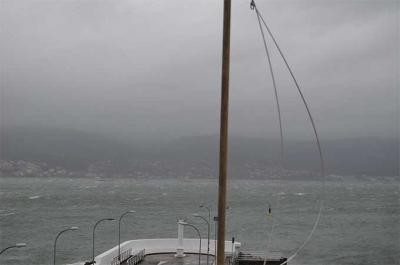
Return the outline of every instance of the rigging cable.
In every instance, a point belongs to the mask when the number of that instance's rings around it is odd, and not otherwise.
[[[279,124],[280,142],[280,160],[279,171],[282,172],[283,170],[283,163],[284,159],[283,157],[284,153],[284,149],[283,130],[281,112],[277,87],[274,73],[273,68],[269,51],[261,21],[258,15],[257,18],[264,45],[266,56],[267,54],[267,59],[270,73],[274,90],[275,99],[277,110]],[[267,241],[267,250],[265,254],[264,259],[263,265],[266,265],[268,249],[270,248],[275,226],[275,219],[272,215],[271,210],[271,205],[269,204],[268,212],[272,219],[271,226]],[[276,201],[276,209],[279,209],[279,195],[275,189],[274,190]]]
[[[261,25],[260,20],[264,26],[272,40],[285,64],[290,74],[300,96],[305,107],[310,121],[312,126],[318,150],[320,161],[320,167],[322,179],[322,199],[321,199],[317,216],[313,226],[310,232],[305,240],[289,258],[284,262],[280,265],[286,264],[294,258],[295,258],[300,251],[305,247],[312,237],[319,223],[323,208],[325,196],[325,178],[326,178],[324,161],[323,157],[322,150],[319,138],[315,123],[311,113],[310,109],[302,91],[295,77],[291,68],[271,31],[267,25],[264,19],[260,13],[254,1],[255,0],[251,0],[250,8],[256,12],[258,20]],[[267,47],[263,31],[262,32],[265,47]]]

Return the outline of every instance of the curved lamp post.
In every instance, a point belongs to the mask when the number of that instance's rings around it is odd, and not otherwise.
[[[217,234],[218,222],[219,218],[218,216],[214,216],[213,221],[214,219],[214,261],[217,255]],[[199,208],[203,208],[203,207],[207,209],[209,213],[209,218],[211,224],[211,213],[210,209],[202,204],[200,204]],[[229,210],[229,206],[226,206],[226,210]]]
[[[97,225],[104,221],[112,221],[116,219],[113,218],[103,218],[105,219],[101,219],[96,222],[93,228],[92,246],[92,264],[96,263],[95,262],[95,232]]]
[[[7,250],[13,248],[18,248],[25,247],[26,245],[26,243],[15,243],[17,244],[8,247],[0,251],[0,255]]]
[[[131,210],[125,212],[120,216],[119,221],[119,237],[118,252],[118,260],[120,263],[120,257],[121,253],[120,251],[121,235],[121,221],[124,216],[131,213],[135,213],[137,211]]]
[[[207,209],[208,213],[208,220],[210,224],[211,221],[211,212],[210,208],[206,206],[202,203],[199,205],[199,208],[203,208]]]
[[[191,227],[196,230],[196,231],[198,234],[200,242],[199,247],[199,265],[200,265],[201,257],[201,235],[199,229],[193,225],[186,222],[180,221],[181,222],[177,222],[182,225]]]
[[[200,218],[206,222],[208,227],[207,242],[207,265],[209,264],[209,258],[210,242],[210,222],[205,218],[197,213],[192,214],[193,218],[194,217]]]
[[[74,231],[78,230],[78,227],[73,226],[69,228],[61,231],[61,232],[58,233],[55,239],[54,246],[53,259],[54,257],[53,265],[57,264],[56,263],[56,247],[57,241],[60,235],[65,232],[70,231]]]
[[[208,212],[208,223],[210,226],[211,220],[211,212],[210,208],[205,205],[203,204],[205,203],[201,203],[199,206],[199,208],[205,208]],[[216,257],[216,243],[217,227],[217,223],[215,220],[214,224],[215,224],[214,232],[215,236],[214,241],[214,248],[215,254],[214,252],[214,257]],[[208,261],[207,260],[207,265],[208,265]],[[208,243],[209,245],[209,242]]]

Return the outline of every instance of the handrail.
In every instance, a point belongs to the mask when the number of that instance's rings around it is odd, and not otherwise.
[[[132,248],[130,248],[126,250],[120,253],[122,254],[119,257],[117,256],[112,259],[111,264],[112,265],[119,265],[124,262],[128,259],[130,258],[132,250]]]
[[[136,265],[142,261],[144,259],[145,255],[145,249],[144,249],[134,254],[126,260],[127,265]]]

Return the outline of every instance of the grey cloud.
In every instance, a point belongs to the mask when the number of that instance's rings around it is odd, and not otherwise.
[[[1,103],[1,125],[40,125],[75,128],[126,137],[175,137],[185,135],[218,133],[222,15],[222,1],[56,1],[27,0],[15,1],[2,0],[0,9]],[[258,5],[279,41],[301,84],[321,130],[321,135],[326,138],[368,136],[395,137],[398,127],[399,5],[397,1],[259,1]],[[255,16],[249,8],[249,1],[234,0],[232,19],[231,82],[231,133],[247,135],[273,137],[277,136],[275,105],[264,53]],[[275,49],[271,47],[281,97],[286,131],[289,137],[311,137],[305,113],[290,79]]]

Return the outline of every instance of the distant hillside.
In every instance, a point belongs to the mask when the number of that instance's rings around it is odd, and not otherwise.
[[[0,158],[6,160],[21,160],[43,162],[75,170],[85,169],[92,163],[99,161],[111,161],[115,168],[123,170],[131,165],[133,161],[154,160],[196,161],[209,163],[212,167],[216,167],[218,159],[218,136],[204,136],[179,138],[167,143],[161,143],[156,141],[137,144],[120,142],[100,135],[71,130],[67,130],[43,128],[9,128],[0,130]],[[398,175],[398,140],[392,139],[382,139],[366,138],[364,139],[347,139],[331,140],[322,142],[328,173],[348,175],[349,174],[361,174],[379,176],[383,175],[390,176]],[[279,158],[279,141],[231,136],[229,140],[229,157],[231,165],[242,165],[246,163],[260,163],[268,165],[276,165]],[[289,169],[310,170],[318,170],[319,166],[316,145],[312,142],[288,141],[285,145],[285,167]]]
[[[76,170],[85,169],[91,163],[100,160],[108,160],[119,161],[127,158],[133,156],[132,149],[121,143],[97,134],[91,134],[74,130],[69,130],[42,128],[10,128],[1,130],[0,135],[0,159],[19,160],[45,162],[52,165]]]
[[[384,175],[389,176],[398,176],[398,172],[399,156],[398,152],[399,144],[398,140],[394,139],[364,138],[354,139],[343,139],[323,141],[322,144],[323,152],[328,173],[337,174],[362,174],[378,176]],[[276,164],[279,160],[280,148],[279,141],[263,139],[238,137],[233,136],[229,138],[229,158],[231,163],[236,164],[241,164],[247,162],[256,162],[270,164]],[[214,136],[201,136],[199,137],[190,137],[177,139],[164,148],[164,156],[168,155],[178,159],[218,160],[218,137]],[[312,170],[319,170],[319,160],[317,148],[314,142],[298,141],[286,141],[284,150],[285,162],[285,167],[289,169]]]

